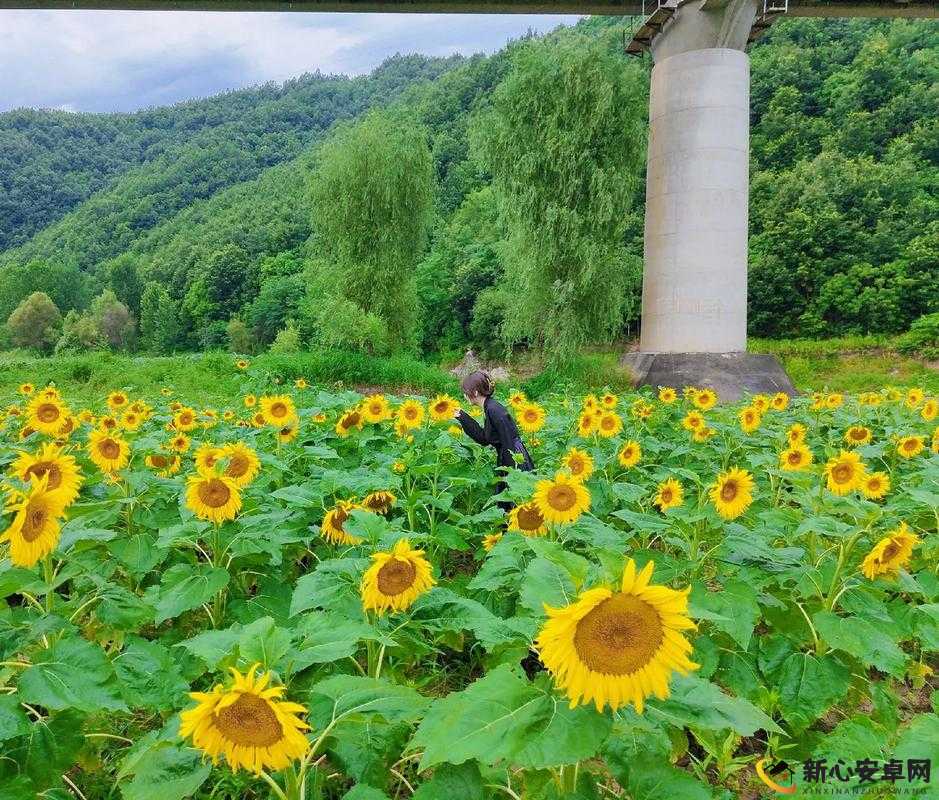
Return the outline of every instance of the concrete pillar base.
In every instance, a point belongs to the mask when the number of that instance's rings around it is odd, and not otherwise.
[[[621,366],[629,369],[637,386],[668,386],[678,389],[691,385],[701,388],[713,388],[722,402],[735,402],[745,395],[758,393],[769,394],[784,392],[791,396],[799,394],[776,356],[743,352],[723,353],[654,353],[636,352],[626,354],[621,360]]]

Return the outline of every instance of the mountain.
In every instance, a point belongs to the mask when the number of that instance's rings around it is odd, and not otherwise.
[[[496,204],[482,170],[470,159],[467,129],[512,65],[514,43],[494,55],[443,59],[396,56],[362,79],[316,75],[136,114],[96,115],[21,110],[0,115],[0,318],[32,291],[47,290],[61,310],[82,309],[104,288],[111,288],[138,315],[142,286],[159,283],[178,307],[181,332],[175,347],[215,346],[224,340],[224,320],[205,323],[186,315],[184,300],[194,282],[231,258],[260,277],[242,314],[263,346],[281,325],[300,313],[305,271],[318,254],[309,186],[320,143],[371,109],[385,107],[425,126],[437,173],[436,220],[429,252],[417,275],[425,312],[424,347],[463,347],[500,324],[486,291],[499,283],[502,267]],[[753,334],[779,336],[902,331],[918,316],[939,310],[939,29],[927,21],[801,20],[780,21],[752,49],[751,245],[750,316]],[[594,18],[548,35],[605,37],[611,48],[619,47],[626,19]],[[630,218],[624,253],[641,256],[642,192]],[[623,320],[624,329],[635,323],[635,310]]]

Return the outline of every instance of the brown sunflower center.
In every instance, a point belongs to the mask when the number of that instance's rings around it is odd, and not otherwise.
[[[226,475],[233,478],[238,478],[246,474],[249,468],[249,459],[241,453],[237,453],[231,456],[228,466],[226,470]]]
[[[283,739],[283,728],[269,702],[252,694],[242,694],[233,704],[222,709],[215,715],[216,726],[224,738],[237,745],[251,747],[271,747]]]
[[[663,504],[667,504],[671,502],[673,498],[673,490],[669,487],[663,487],[660,492],[660,499]]]
[[[789,453],[788,458],[788,463],[792,465],[797,465],[801,463],[802,459],[802,454],[798,451],[794,451]]]
[[[544,524],[544,519],[537,507],[533,504],[527,504],[519,507],[517,518],[519,528],[525,531],[530,531],[540,529]]]
[[[160,454],[153,454],[150,459],[152,466],[156,468],[162,469],[167,467],[169,463],[168,457]]]
[[[903,449],[907,452],[914,452],[917,446],[918,441],[914,439],[909,439],[904,441],[902,445]]]
[[[191,414],[187,413],[180,414],[180,422],[184,425],[188,425],[192,423],[193,418]]]
[[[594,671],[602,674],[619,675],[631,674],[649,663],[653,658],[664,639],[663,624],[655,608],[643,600],[632,595],[617,593],[593,609],[578,623],[574,638],[574,647],[581,661]]]
[[[21,532],[22,537],[26,542],[30,543],[39,538],[45,527],[48,517],[47,509],[43,506],[31,505],[27,507]]]
[[[851,438],[857,441],[863,441],[866,437],[866,431],[862,429],[852,429],[851,434]]]
[[[567,465],[572,475],[578,475],[585,471],[585,463],[580,457],[574,457],[569,459]]]
[[[286,416],[288,411],[286,406],[283,402],[279,402],[279,401],[272,404],[270,408],[270,413],[272,416],[280,418]]]
[[[220,508],[227,504],[231,496],[231,491],[225,483],[217,478],[211,478],[199,484],[198,494],[201,501],[207,506],[214,508]]]
[[[110,438],[104,438],[98,444],[98,451],[103,457],[109,460],[114,460],[120,457],[120,447],[117,442]]]
[[[379,591],[386,596],[392,596],[397,595],[407,590],[413,585],[416,574],[416,568],[410,561],[393,558],[387,561],[379,570],[377,576],[377,583]]]
[[[573,488],[564,484],[559,484],[551,487],[547,494],[547,500],[549,505],[554,509],[560,511],[566,511],[573,507],[576,503],[576,494]]]
[[[47,484],[47,490],[51,491],[56,489],[62,484],[62,473],[60,468],[55,462],[36,462],[28,468],[26,472],[27,478],[33,476],[40,480],[44,476],[48,475]]]
[[[41,422],[46,424],[54,422],[60,417],[60,411],[58,406],[53,403],[43,403],[37,408],[36,415]]]
[[[721,487],[720,494],[721,499],[725,502],[731,502],[737,497],[739,490],[738,484],[734,480],[729,480],[724,482],[723,486]]]
[[[891,541],[884,550],[881,556],[881,561],[884,562],[889,561],[896,557],[900,551],[900,547],[895,542]]]
[[[853,475],[853,471],[849,464],[843,463],[839,463],[832,469],[831,474],[834,481],[840,484],[849,482]]]

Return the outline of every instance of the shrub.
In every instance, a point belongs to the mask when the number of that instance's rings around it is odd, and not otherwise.
[[[926,358],[939,358],[939,312],[922,316],[911,324],[909,331],[898,339],[897,346],[901,352],[910,353],[920,352]]]
[[[59,310],[48,295],[43,292],[34,292],[17,306],[9,316],[7,326],[14,346],[39,350],[44,353],[51,350],[56,340],[58,329],[62,321]]]

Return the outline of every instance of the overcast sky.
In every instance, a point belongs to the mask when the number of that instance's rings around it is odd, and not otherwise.
[[[540,33],[577,20],[571,16],[270,13],[147,12],[113,11],[0,11],[0,111],[19,107],[56,108],[81,111],[128,111],[213,94],[270,80],[278,81],[318,69],[327,72],[359,74],[369,71],[390,54],[418,52],[429,55],[492,52],[531,29]]]

